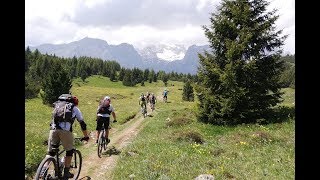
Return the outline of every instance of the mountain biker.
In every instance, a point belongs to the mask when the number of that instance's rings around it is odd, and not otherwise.
[[[163,99],[166,99],[167,101],[167,96],[169,91],[166,89],[165,89],[163,93]]]
[[[63,178],[66,179],[71,178],[75,175],[69,172],[74,149],[74,139],[72,131],[72,126],[74,122],[75,117],[80,124],[82,132],[84,136],[81,140],[82,141],[84,140],[88,142],[89,138],[86,126],[87,126],[85,122],[82,114],[79,108],[77,107],[79,102],[78,98],[76,96],[72,96],[70,95],[66,98],[61,95],[58,99],[60,100],[58,101],[66,101],[71,103],[74,105],[72,109],[72,114],[71,119],[69,119],[65,121],[60,121],[56,120],[53,118],[50,124],[50,129],[48,141],[48,155],[53,156],[55,156],[55,152],[51,150],[54,147],[58,147],[61,141],[62,146],[66,150],[66,154],[64,164],[64,173]]]
[[[144,107],[147,112],[146,102],[146,98],[142,92],[141,95],[139,99],[139,104],[143,110]]]
[[[146,99],[148,104],[150,101],[149,102],[150,94],[148,91],[146,94]]]
[[[151,107],[153,107],[154,109],[156,101],[156,98],[153,92],[150,96],[150,101],[149,99]]]
[[[97,136],[96,145],[97,145],[99,137],[100,132],[102,128],[103,125],[106,132],[105,135],[105,137],[108,144],[110,141],[109,137],[108,139],[109,133],[109,129],[111,129],[110,124],[110,114],[112,114],[114,120],[113,121],[113,122],[117,122],[116,117],[113,106],[111,104],[111,100],[109,96],[105,96],[100,102],[100,103],[97,110],[97,117],[96,121],[97,125],[96,124]]]

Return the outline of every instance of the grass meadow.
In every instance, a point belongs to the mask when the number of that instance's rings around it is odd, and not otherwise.
[[[235,126],[215,126],[201,123],[196,120],[197,102],[187,102],[182,100],[183,82],[168,81],[168,87],[164,87],[164,83],[160,81],[151,84],[146,81],[145,86],[126,87],[120,82],[111,82],[108,78],[100,76],[88,77],[84,83],[78,78],[73,81],[72,93],[79,97],[79,107],[83,114],[89,130],[94,132],[95,126],[95,114],[99,99],[106,95],[111,96],[113,105],[116,111],[118,123],[112,124],[118,128],[125,126],[125,122],[139,112],[138,98],[141,93],[154,92],[158,97],[165,88],[169,89],[168,103],[163,103],[161,99],[158,99],[153,117],[147,117],[145,127],[130,145],[123,149],[116,167],[110,179],[128,179],[132,177],[136,179],[193,179],[201,174],[211,174],[217,179],[295,179],[295,125],[294,116],[289,116],[279,122],[265,125],[253,124],[246,124]],[[51,107],[43,105],[40,98],[25,101],[25,107],[26,161],[25,159],[26,174],[33,174],[46,152],[46,147],[43,142],[48,136],[51,113]],[[294,108],[294,89],[286,88],[282,105],[287,107]],[[74,132],[77,136],[82,136],[79,124],[75,123]],[[84,159],[87,154],[93,152],[83,151]]]

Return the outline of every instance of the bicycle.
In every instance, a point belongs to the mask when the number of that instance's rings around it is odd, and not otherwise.
[[[153,102],[152,104],[151,102],[150,107],[152,111],[153,112],[155,108],[155,104]]]
[[[37,172],[36,170],[35,180],[46,180],[61,179],[63,178],[62,174],[64,166],[64,156],[60,156],[66,151],[64,149],[62,150],[59,149],[61,143],[57,146],[52,148],[56,155],[54,156],[46,155],[44,159],[43,159],[38,167]],[[77,149],[75,147],[73,154],[70,167],[70,173],[74,174],[74,177],[71,179],[77,179],[79,176],[81,170],[82,164],[82,157],[81,152]],[[80,140],[80,142],[82,138],[73,138],[76,140]]]
[[[102,128],[99,135],[97,149],[98,157],[101,158],[102,150],[106,151],[107,147],[107,144],[110,143],[106,141],[105,135],[106,131],[104,127],[102,127]]]
[[[164,96],[163,99],[164,102],[167,103],[167,96]]]
[[[144,118],[147,116],[147,111],[146,107],[142,107],[141,110],[142,113]]]

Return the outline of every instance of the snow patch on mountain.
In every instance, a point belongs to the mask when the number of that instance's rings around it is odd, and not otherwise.
[[[184,58],[183,57],[185,56],[185,53],[183,52],[178,52],[178,53],[170,49],[162,49],[164,50],[160,53],[156,53],[156,54],[159,59],[170,61],[180,60]]]
[[[184,57],[186,52],[186,48],[182,45],[172,44],[160,44],[156,45],[151,45],[139,50],[138,51],[138,52],[145,60],[156,59],[164,60],[169,62],[177,60],[182,60]]]

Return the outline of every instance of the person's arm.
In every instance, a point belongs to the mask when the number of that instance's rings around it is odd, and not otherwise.
[[[89,139],[87,128],[87,126],[85,122],[81,112],[79,108],[75,106],[73,109],[73,111],[78,122],[79,122],[82,132],[84,136],[85,137],[81,139],[84,140],[88,141]]]
[[[114,111],[112,113],[113,118],[113,122],[117,122],[116,117],[116,115]]]

